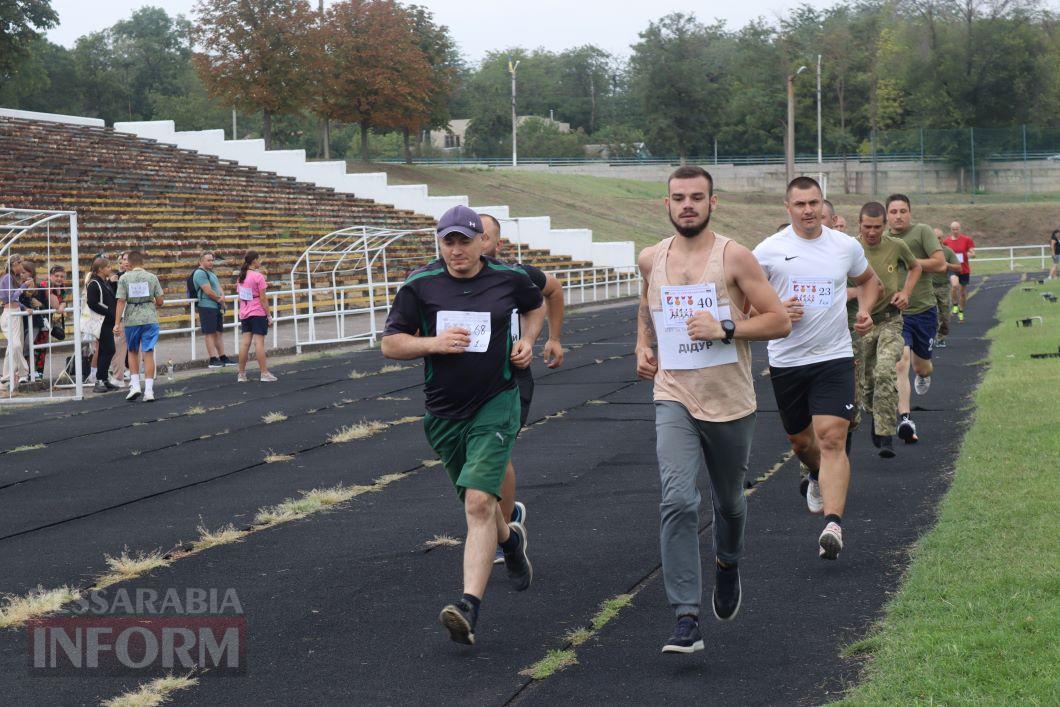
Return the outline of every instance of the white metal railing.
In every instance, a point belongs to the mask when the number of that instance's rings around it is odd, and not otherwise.
[[[1047,245],[1035,245],[980,247],[975,248],[976,256],[973,260],[973,264],[988,262],[1009,262],[1009,270],[1015,270],[1017,262],[1038,260],[1041,268],[1046,269],[1048,261],[1051,257],[1051,247]],[[984,253],[997,253],[999,257],[983,257]]]

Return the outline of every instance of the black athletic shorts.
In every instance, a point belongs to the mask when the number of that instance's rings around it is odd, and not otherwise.
[[[535,385],[533,377],[529,369],[524,372],[514,373],[519,391],[520,403],[520,427],[524,427],[527,422]]]
[[[958,278],[959,284],[963,286],[967,286],[970,281],[970,273],[959,273]]]
[[[936,306],[917,314],[903,315],[903,336],[904,342],[916,356],[924,360],[931,360],[938,324],[938,311]]]
[[[240,320],[241,330],[242,333],[251,333],[254,335],[267,336],[269,328],[267,316],[249,316]]]
[[[813,415],[830,415],[852,421],[855,411],[855,378],[854,359],[851,357],[792,367],[770,367],[771,380],[783,427],[790,436],[796,434],[811,426]]]
[[[213,308],[201,307],[198,309],[200,320],[201,330],[203,334],[211,334],[223,332],[223,315],[219,308]]]

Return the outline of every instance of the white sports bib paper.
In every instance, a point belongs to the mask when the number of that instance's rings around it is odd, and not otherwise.
[[[145,298],[150,297],[150,287],[148,282],[133,282],[128,284],[127,289],[129,299],[130,298]]]
[[[788,297],[794,297],[806,308],[815,308],[826,309],[832,306],[834,293],[834,281],[827,277],[794,277],[790,279]]]
[[[245,301],[249,301],[254,300],[253,291],[250,287],[238,286],[238,296],[240,300]]]
[[[488,349],[491,336],[491,320],[489,312],[444,311],[437,312],[436,325],[436,333],[439,334],[449,329],[456,328],[463,328],[469,331],[471,343],[464,351],[474,353],[485,353]]]
[[[715,286],[712,282],[705,284],[678,286],[662,286],[660,290],[664,328],[686,330],[686,320],[691,317],[697,312],[707,310],[717,319],[717,300]]]
[[[960,265],[964,263],[964,254],[962,253],[955,253],[957,261]]]
[[[686,320],[697,312],[707,310],[718,320],[731,318],[730,307],[718,307],[714,283],[697,285],[679,286],[662,286],[660,294],[662,310],[653,312],[660,364],[664,370],[691,370],[735,363],[739,360],[735,345],[723,343],[719,340],[705,341],[694,341],[688,336]]]
[[[520,315],[518,310],[514,309],[511,314],[510,330],[511,334],[511,338],[513,343],[517,341],[521,338],[521,328]]]

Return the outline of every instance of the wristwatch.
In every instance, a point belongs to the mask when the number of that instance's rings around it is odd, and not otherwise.
[[[731,344],[736,330],[734,322],[730,319],[724,319],[720,323],[726,335],[720,340],[725,344]]]

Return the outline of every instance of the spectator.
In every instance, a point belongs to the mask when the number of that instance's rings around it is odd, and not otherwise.
[[[225,309],[224,296],[220,283],[213,269],[214,257],[213,252],[205,252],[200,256],[199,264],[192,277],[197,299],[197,308],[199,312],[201,330],[204,336],[206,348],[209,356],[209,368],[218,368],[237,365],[224,354],[223,331],[223,322]]]
[[[36,282],[36,267],[31,261],[23,260],[23,270],[22,281],[25,289],[19,299],[24,311],[33,313],[24,317],[23,334],[23,357],[27,362],[31,362],[30,349],[30,342],[36,344],[39,333],[44,325],[44,315],[37,312],[45,309],[46,294],[38,290]],[[40,369],[34,367],[30,371],[30,380],[38,380]],[[36,351],[31,359],[36,359]]]
[[[128,353],[125,338],[120,327],[115,333],[115,354],[112,360],[112,369],[109,381],[112,385],[124,387],[130,378],[130,372],[127,366]],[[128,263],[128,250],[119,254],[117,271],[111,266],[112,271],[109,280],[112,289],[115,293],[120,276],[130,269]]]
[[[98,363],[90,370],[94,377],[98,370],[107,371],[115,352],[115,320],[117,305],[115,294],[109,281],[111,266],[109,260],[103,257],[97,257],[92,263],[89,282],[86,291],[86,303],[89,309],[104,317],[100,330],[100,336],[98,342]],[[104,393],[119,389],[111,380],[105,376],[97,378],[92,392]]]
[[[239,317],[241,325],[241,341],[239,355],[238,382],[247,382],[246,369],[251,341],[254,341],[261,382],[274,382],[278,379],[268,371],[265,350],[265,337],[273,323],[266,299],[266,281],[264,275],[260,272],[261,262],[257,251],[250,250],[245,254],[238,278]]]
[[[1050,238],[1050,242],[1052,258],[1052,266],[1049,273],[1049,279],[1054,279],[1057,275],[1058,264],[1060,264],[1060,229],[1058,229],[1053,231]]]
[[[23,326],[22,318],[19,314],[22,310],[20,299],[25,289],[23,282],[24,269],[21,256],[9,256],[7,272],[0,276],[0,303],[3,307],[3,311],[0,315],[0,327],[8,342],[3,365],[3,374],[0,378],[0,384],[9,384],[12,379],[21,384],[27,381],[28,365],[23,355]]]
[[[54,325],[65,326],[65,308],[66,270],[64,266],[58,265],[51,267],[47,279],[39,280],[38,297],[43,303],[43,309],[51,311],[51,314],[41,315],[34,340],[34,363],[33,370],[43,374],[49,351],[47,347],[51,339],[51,331]]]
[[[116,293],[117,300],[114,331],[120,330],[123,322],[130,367],[130,391],[126,397],[126,401],[134,401],[141,396],[139,372],[142,352],[145,376],[144,387],[142,394],[145,402],[153,402],[155,398],[153,389],[155,370],[154,351],[159,332],[157,308],[164,303],[163,291],[157,277],[143,268],[143,255],[138,251],[130,251],[127,255],[128,265],[132,268],[120,277]]]

